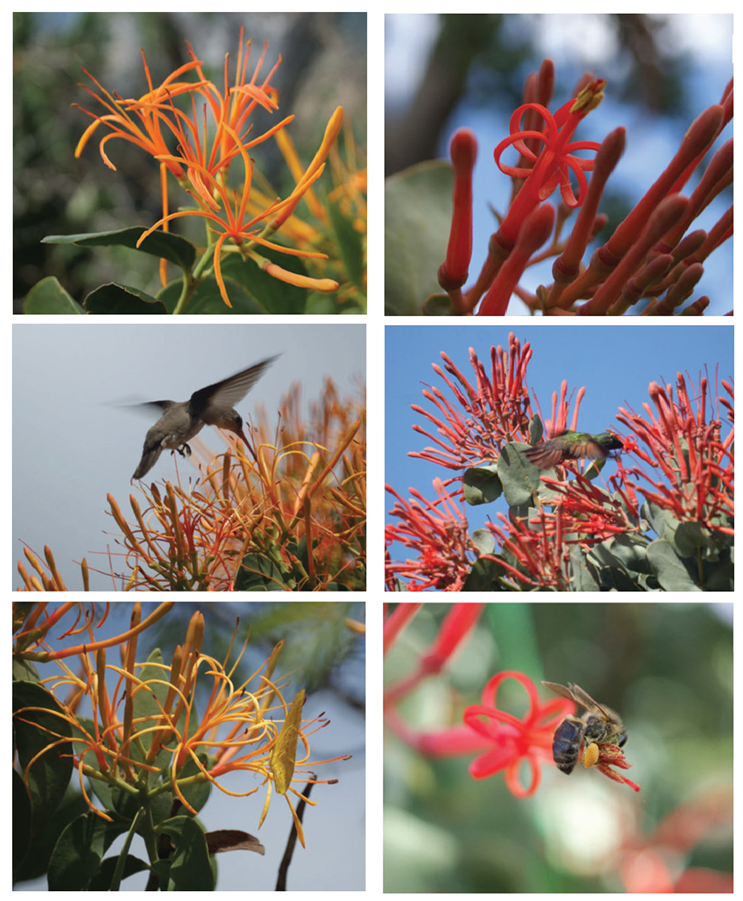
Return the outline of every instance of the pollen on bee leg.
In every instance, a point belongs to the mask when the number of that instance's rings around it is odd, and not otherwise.
[[[588,768],[594,766],[599,760],[600,753],[598,744],[593,743],[585,746],[582,760],[584,767]]]

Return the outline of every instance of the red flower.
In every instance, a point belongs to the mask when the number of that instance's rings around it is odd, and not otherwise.
[[[575,712],[575,705],[570,700],[558,698],[541,703],[535,685],[526,675],[513,671],[504,671],[491,678],[483,690],[481,704],[468,707],[464,714],[464,722],[474,732],[492,743],[491,749],[474,760],[469,767],[472,777],[481,780],[505,769],[506,787],[517,797],[527,797],[535,792],[540,782],[540,762],[552,760],[552,743],[554,731],[563,718]],[[513,715],[497,708],[496,703],[498,689],[503,682],[511,677],[523,685],[529,697],[529,709],[522,720]],[[531,783],[527,788],[519,780],[519,769],[525,760],[531,770]]]
[[[602,101],[606,80],[596,79],[581,90],[577,96],[562,106],[553,117],[543,104],[527,103],[515,110],[510,121],[510,136],[497,145],[494,151],[495,162],[504,174],[527,180],[517,195],[500,227],[497,240],[507,249],[513,246],[526,217],[559,186],[564,203],[571,209],[580,205],[588,188],[585,173],[593,170],[594,160],[573,156],[575,150],[599,150],[601,144],[591,141],[571,142],[572,135],[582,119]],[[525,159],[534,163],[531,167],[503,165],[500,159],[504,150],[511,145],[515,146]],[[534,111],[542,117],[544,123],[541,130],[521,130],[522,118],[527,111]],[[528,138],[544,144],[540,154],[535,153],[527,143]],[[571,170],[578,181],[578,196],[574,193],[569,177]]]
[[[710,388],[707,378],[702,378],[697,392],[691,398],[683,375],[678,373],[675,399],[671,385],[664,387],[654,382],[650,386],[650,395],[655,410],[648,404],[644,404],[648,419],[622,407],[617,418],[637,436],[636,455],[658,472],[660,478],[654,478],[643,469],[634,469],[629,473],[645,481],[650,487],[629,484],[644,495],[646,499],[661,508],[670,511],[680,522],[694,522],[713,532],[733,536],[734,498],[734,469],[733,386],[725,381],[720,382],[731,400],[718,396],[708,413]],[[723,436],[720,407],[725,408],[731,429]]]
[[[438,276],[439,282],[444,289],[450,292],[459,291],[467,279],[472,250],[472,175],[477,154],[477,142],[473,133],[468,129],[463,128],[458,130],[453,137],[450,146],[450,154],[454,171],[453,208],[452,222],[446,259],[439,269]]]
[[[429,503],[415,489],[410,489],[413,498],[409,502],[402,499],[389,485],[385,487],[397,500],[390,513],[401,520],[401,525],[387,525],[386,540],[388,544],[397,541],[418,551],[418,559],[399,562],[388,560],[386,567],[386,582],[389,587],[400,575],[409,578],[407,590],[420,591],[428,588],[457,591],[461,589],[474,561],[466,517],[447,492],[441,479],[434,479],[434,487],[440,499]]]

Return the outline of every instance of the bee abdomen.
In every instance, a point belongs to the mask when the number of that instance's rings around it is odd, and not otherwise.
[[[565,718],[555,731],[553,739],[553,759],[558,768],[564,773],[569,774],[573,771],[578,758],[583,732],[583,724],[577,719]]]

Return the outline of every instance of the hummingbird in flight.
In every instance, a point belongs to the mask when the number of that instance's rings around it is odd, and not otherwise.
[[[542,469],[550,469],[568,460],[575,460],[583,458],[594,460],[603,460],[608,457],[609,451],[623,448],[623,443],[614,435],[606,432],[595,435],[588,433],[565,431],[550,439],[525,451],[524,456],[536,466]]]
[[[243,430],[243,420],[234,407],[249,391],[276,358],[272,357],[262,361],[228,378],[194,392],[188,400],[181,402],[166,400],[148,402],[145,406],[155,406],[163,411],[162,417],[147,431],[141,460],[132,478],[141,479],[155,464],[163,449],[177,450],[182,456],[190,455],[191,450],[187,442],[199,433],[205,425],[212,425],[236,433],[249,448],[250,444]]]

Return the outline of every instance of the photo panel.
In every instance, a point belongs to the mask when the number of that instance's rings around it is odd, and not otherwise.
[[[366,13],[238,13],[173,11],[156,13],[14,12],[15,78],[14,311],[23,314],[165,315],[362,314],[366,312]]]
[[[145,602],[17,604],[14,609],[13,724],[16,750],[13,817],[15,887],[21,890],[82,891],[210,891],[363,890],[365,878],[365,604],[324,602],[171,601]]]
[[[386,16],[386,187],[385,302],[388,316],[610,315],[625,316],[727,315],[732,311],[733,21],[731,14],[425,14],[403,13]]]
[[[393,893],[590,893],[733,892],[733,603],[570,603],[561,599],[553,602],[390,604],[385,613],[385,891]]]
[[[365,325],[170,324],[23,324],[13,327],[13,587],[35,590],[295,591],[362,590],[366,587],[365,487]]]
[[[387,385],[386,418],[387,547],[386,590],[469,591],[574,591],[731,592],[734,584],[733,329],[729,325],[618,325],[424,326],[386,327]]]

